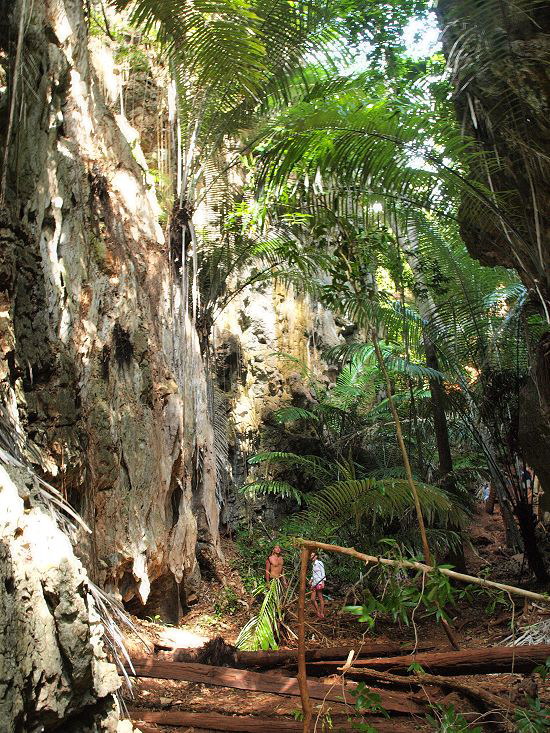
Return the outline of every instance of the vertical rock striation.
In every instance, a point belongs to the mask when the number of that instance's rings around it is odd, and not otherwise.
[[[247,459],[261,448],[285,450],[279,433],[271,436],[271,431],[277,428],[272,419],[273,412],[285,406],[292,405],[306,408],[316,400],[310,389],[310,378],[329,384],[337,374],[322,358],[322,350],[342,342],[347,327],[338,326],[330,312],[306,296],[301,296],[283,287],[269,284],[256,285],[247,288],[232,300],[217,322],[214,337],[218,385],[227,403],[231,424],[228,459],[228,473],[233,484],[240,486],[245,482],[248,471]],[[224,507],[223,520],[231,525],[243,520],[243,506],[233,492],[229,490]],[[261,506],[263,515],[269,517],[269,507]]]
[[[92,62],[84,4],[77,0],[48,0],[38,3],[19,2],[5,3],[0,45],[8,60],[8,92],[2,96],[0,135],[6,141],[14,78],[18,79],[10,138],[4,209],[0,215],[0,236],[3,254],[0,266],[0,390],[27,435],[41,450],[43,469],[94,529],[90,541],[79,543],[79,552],[94,581],[118,593],[135,610],[166,615],[167,620],[176,621],[188,592],[195,592],[200,577],[196,555],[197,545],[219,553],[213,436],[204,368],[196,335],[181,307],[180,291],[172,276],[155,197],[132,127],[108,108]],[[15,65],[19,23],[23,13],[20,64]]]

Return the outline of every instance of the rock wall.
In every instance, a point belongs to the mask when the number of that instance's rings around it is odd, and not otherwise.
[[[168,259],[153,187],[133,128],[104,103],[105,81],[93,66],[84,4],[78,0],[47,0],[37,3],[19,2],[5,6],[0,43],[7,60],[8,91],[0,97],[0,134],[6,142],[14,79],[17,75],[13,125],[10,132],[5,201],[0,220],[3,259],[0,265],[0,386],[3,400],[12,406],[28,438],[39,447],[44,471],[94,529],[89,542],[83,537],[77,548],[95,582],[119,594],[135,610],[160,614],[175,622],[188,595],[196,593],[200,577],[196,549],[219,553],[213,439],[205,374],[196,334],[182,308],[179,289]],[[20,14],[24,12],[21,61],[15,66]],[[95,59],[98,40],[93,38]]]
[[[502,219],[483,208],[477,218],[470,201],[462,217],[462,234],[471,253],[486,264],[515,268],[528,288],[550,305],[550,196],[547,189],[550,181],[548,117],[550,113],[550,11],[546,4],[524,0],[519,3],[510,2],[473,3],[468,0],[441,0],[437,9],[443,30],[444,49],[452,64],[450,71],[457,114],[464,130],[478,142],[481,149],[490,152],[494,159],[488,167],[482,163],[470,173],[494,192],[502,213]]]
[[[244,484],[250,471],[247,460],[260,449],[292,450],[298,446],[285,446],[280,427],[271,419],[274,411],[288,405],[306,407],[316,399],[309,386],[311,378],[327,385],[336,379],[337,370],[323,360],[322,350],[342,342],[350,326],[334,319],[332,314],[306,296],[301,296],[280,286],[264,284],[249,287],[229,304],[216,323],[214,342],[218,385],[226,401],[230,416],[228,471],[232,487],[224,503],[223,520],[231,526],[245,519],[246,508],[236,489]],[[254,507],[268,520],[273,518],[274,504],[263,500]]]
[[[520,441],[523,452],[543,482],[546,493],[550,495],[548,468],[550,457],[548,445],[542,450],[534,449],[534,444],[539,444],[540,434],[550,432],[550,140],[548,121],[550,112],[550,10],[547,3],[524,1],[517,3],[511,1],[475,3],[464,0],[440,0],[437,9],[443,30],[444,49],[449,59],[457,115],[462,127],[490,157],[490,166],[482,163],[470,170],[471,178],[482,182],[500,204],[501,217],[465,198],[461,218],[462,235],[471,254],[486,264],[515,268],[529,291],[529,318],[538,313],[540,340],[533,344],[532,375],[535,385],[529,382],[523,391],[520,421]],[[534,442],[535,425],[539,426],[538,436]]]
[[[67,733],[95,733],[100,731],[132,733],[130,721],[120,722],[118,704],[114,694],[120,685],[116,668],[107,661],[102,642],[103,627],[95,604],[86,584],[86,574],[80,562],[75,558],[71,544],[39,497],[36,483],[26,471],[17,468],[0,466],[0,612],[0,733],[13,733],[17,731],[62,730]]]

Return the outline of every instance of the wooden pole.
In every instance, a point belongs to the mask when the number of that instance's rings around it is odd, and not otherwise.
[[[398,442],[400,449],[408,483],[414,501],[421,538],[425,563],[431,566],[431,557],[420,500],[414,480],[406,447],[404,441],[399,416],[395,407],[391,392],[391,384],[388,372],[385,365],[378,341],[377,333],[373,329],[372,334],[372,339],[379,367],[385,379],[388,401],[394,422]],[[448,622],[443,618],[441,618],[441,623],[451,645],[456,650],[460,649],[453,632]]]
[[[298,538],[294,541],[303,548],[310,550],[321,549],[330,552],[335,552],[355,557],[367,563],[391,566],[401,568],[408,568],[425,572],[430,572],[436,569],[432,566],[419,562],[404,560],[398,560],[373,556],[359,552],[354,549],[325,543]],[[440,573],[460,582],[470,583],[481,586],[499,590],[535,601],[550,604],[550,595],[538,593],[524,589],[457,572],[447,568],[442,567],[437,569]]]
[[[386,368],[375,331],[373,331],[371,336],[379,367],[383,375],[386,385],[387,397],[395,426],[396,434],[401,453],[407,479],[414,501],[421,538],[425,563],[431,565],[431,558],[421,505],[417,489],[413,477],[407,450],[403,438],[400,420],[392,398],[391,385],[388,372]]]
[[[305,654],[305,600],[308,560],[311,551],[304,544],[301,548],[300,560],[301,558],[299,585],[298,610],[298,672],[297,677],[300,693],[303,716],[303,729],[304,733],[309,733],[312,719],[312,708],[308,689]]]

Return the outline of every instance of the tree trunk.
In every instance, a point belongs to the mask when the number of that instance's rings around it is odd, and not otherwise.
[[[496,495],[496,489],[493,483],[490,484],[489,494],[485,504],[485,511],[489,514],[493,514],[495,506],[497,496]]]
[[[505,536],[506,546],[510,549],[518,552],[523,549],[522,545],[521,532],[519,531],[514,518],[514,509],[510,507],[510,503],[507,497],[497,494],[505,529]]]
[[[430,379],[429,383],[431,395],[431,405],[438,456],[440,481],[444,489],[451,494],[456,494],[456,486],[452,476],[453,466],[447,419],[444,408],[444,391],[440,382],[435,379]],[[426,332],[424,330],[423,339],[427,366],[439,371],[439,365],[435,348]],[[459,547],[451,549],[448,556],[449,562],[462,572],[466,572],[467,568],[464,553],[463,543],[461,542]],[[459,531],[458,527],[454,527],[451,522],[450,527]]]
[[[364,659],[354,661],[352,669],[345,674],[351,679],[361,679],[361,669],[388,670],[401,673],[409,673],[411,664],[418,664],[427,672],[452,676],[469,674],[520,673],[530,673],[537,667],[544,663],[550,654],[550,645],[530,645],[514,647],[501,646],[454,651],[421,653],[407,656]],[[312,675],[315,671],[329,673],[336,671],[339,663],[332,661],[311,662],[307,669]]]
[[[430,379],[429,383],[431,395],[431,404],[438,455],[440,477],[444,477],[453,471],[453,467],[447,421],[444,406],[444,391],[441,383],[434,379]],[[439,370],[439,365],[434,345],[433,344],[426,333],[424,331],[423,339],[427,366],[435,370]]]
[[[301,696],[300,684],[297,678],[272,673],[252,672],[245,670],[194,663],[182,663],[137,657],[132,659],[133,673],[127,664],[128,675],[158,679],[179,680],[234,689],[297,697]],[[334,702],[341,702],[343,694],[342,684],[322,683],[305,677],[305,685],[307,690],[310,709],[306,727],[304,714],[304,733],[309,730],[312,719],[311,699]],[[380,695],[382,705],[389,711],[403,713],[422,713],[422,708],[408,696],[401,693],[377,689],[373,691]],[[356,689],[356,684],[346,683],[344,694]]]
[[[549,576],[543,558],[538,546],[535,530],[536,524],[536,518],[529,502],[525,501],[521,501],[516,504],[514,510],[523,542],[525,555],[527,559],[528,564],[538,581],[543,582],[548,582]]]

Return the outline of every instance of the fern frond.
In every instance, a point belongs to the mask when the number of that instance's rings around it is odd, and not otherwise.
[[[360,480],[340,481],[306,497],[308,508],[307,512],[320,517],[327,522],[339,518],[344,521],[353,519],[357,526],[366,518],[388,521],[413,508],[414,502],[407,481],[399,479],[388,479],[378,480],[369,478]],[[453,504],[449,497],[439,488],[425,483],[415,482],[425,515],[429,521],[437,520],[447,522],[452,515],[454,524],[467,521],[465,514]]]
[[[289,422],[300,420],[309,420],[313,422],[318,422],[318,417],[313,411],[291,406],[282,408],[273,413],[273,416],[276,421],[283,424]]]
[[[260,463],[273,462],[281,464],[284,467],[296,466],[302,469],[306,473],[314,478],[323,480],[331,477],[330,462],[325,459],[318,456],[306,455],[302,456],[295,453],[290,453],[283,451],[265,451],[267,452],[257,454],[247,460],[252,466]]]
[[[287,482],[279,481],[269,481],[256,481],[242,486],[239,491],[250,498],[254,498],[259,495],[262,496],[269,495],[284,499],[293,499],[296,503],[300,505],[303,499],[303,495],[301,491]]]

